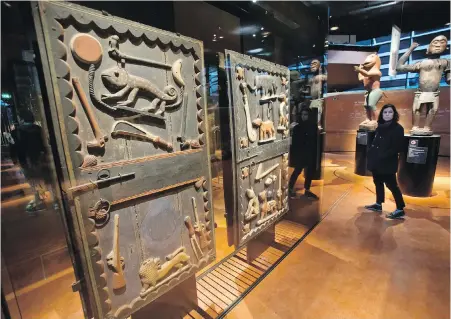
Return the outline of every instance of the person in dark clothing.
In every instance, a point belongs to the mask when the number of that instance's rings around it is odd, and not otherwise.
[[[405,214],[404,209],[405,205],[402,194],[397,183],[396,174],[398,167],[398,155],[402,148],[404,137],[404,128],[398,123],[399,119],[399,115],[394,105],[390,104],[386,104],[382,108],[379,114],[378,123],[374,140],[368,152],[368,160],[367,164],[368,168],[373,174],[373,179],[376,189],[376,204],[365,206],[366,209],[378,212],[382,212],[382,204],[385,200],[384,183],[392,193],[396,203],[396,211],[386,215],[387,218],[393,219],[402,218]]]
[[[20,116],[21,122],[11,133],[14,143],[12,152],[15,156],[21,167],[24,175],[30,185],[34,190],[35,198],[29,202],[26,207],[26,211],[32,214],[37,210],[43,208],[43,200],[45,196],[46,189],[45,185],[49,177],[50,173],[48,170],[45,155],[45,147],[42,135],[42,130],[40,126],[36,124],[32,111],[26,110],[21,112]]]
[[[318,130],[316,122],[312,120],[310,108],[303,108],[300,113],[300,121],[292,130],[292,143],[290,149],[292,162],[294,169],[289,182],[289,193],[291,197],[295,197],[296,193],[294,190],[294,186],[298,177],[304,169],[305,181],[304,186],[305,190],[304,194],[309,198],[318,199],[316,195],[309,190],[312,182],[312,174],[314,171],[316,146]]]

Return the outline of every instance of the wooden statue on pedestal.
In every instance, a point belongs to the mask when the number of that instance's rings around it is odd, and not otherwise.
[[[358,77],[360,81],[363,81],[365,90],[368,91],[365,94],[365,101],[364,106],[366,110],[367,119],[359,124],[359,129],[374,131],[377,127],[376,115],[377,105],[382,96],[383,92],[380,88],[380,79],[382,74],[380,70],[381,62],[380,57],[376,54],[371,54],[365,59],[364,63],[359,66],[354,67],[355,71],[358,72]]]
[[[434,38],[431,42],[426,52],[428,58],[414,64],[405,64],[411,54],[418,45],[417,43],[413,43],[407,51],[399,60],[397,66],[397,71],[402,72],[414,72],[419,73],[419,90],[415,92],[415,96],[413,104],[413,126],[411,132],[412,135],[433,135],[432,127],[432,123],[439,106],[439,88],[441,79],[444,72],[446,76],[446,82],[450,84],[450,60],[440,58],[440,55],[446,50],[447,44],[447,38],[441,35]],[[419,124],[420,120],[421,108],[423,104],[427,104],[427,116],[424,128],[420,128]]]

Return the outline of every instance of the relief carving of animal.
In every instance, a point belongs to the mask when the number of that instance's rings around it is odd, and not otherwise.
[[[275,130],[274,125],[272,121],[262,121],[261,119],[257,119],[253,121],[253,124],[258,127],[259,127],[259,139],[262,140],[270,139],[274,137],[275,135]]]
[[[274,82],[274,78],[273,76],[262,74],[264,75],[258,75],[255,77],[254,84],[254,90],[261,90],[262,94],[265,96],[272,96],[276,94],[277,87],[276,86]]]
[[[160,258],[149,258],[143,262],[139,270],[139,275],[142,284],[141,297],[156,289],[170,280],[186,269],[190,267],[190,256],[186,252],[185,248],[181,247],[171,254],[166,257],[166,261],[162,265]]]
[[[149,109],[151,110],[156,109],[158,104],[160,103],[160,112],[163,112],[166,106],[169,107],[178,104],[181,99],[182,94],[182,90],[178,93],[176,88],[172,85],[166,85],[162,91],[155,84],[144,78],[130,74],[123,68],[119,66],[115,66],[102,72],[101,77],[105,86],[109,88],[119,90],[111,94],[107,93],[102,95],[101,100],[114,100],[125,99],[127,100],[118,102],[118,105],[123,106],[128,106],[134,103],[139,93],[139,94],[149,96],[154,98]],[[179,60],[174,63],[172,70],[174,81],[182,88],[185,86],[180,74],[181,66],[181,60]],[[173,102],[173,105],[166,105],[166,103],[170,103]]]

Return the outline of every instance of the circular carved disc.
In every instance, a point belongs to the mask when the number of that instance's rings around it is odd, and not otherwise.
[[[100,42],[92,36],[84,33],[76,34],[72,39],[70,43],[70,47],[73,54],[75,58],[84,63],[94,64],[100,61],[102,57],[102,48]]]

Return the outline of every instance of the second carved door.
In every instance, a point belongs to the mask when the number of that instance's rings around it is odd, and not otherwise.
[[[288,211],[288,152],[290,143],[288,102],[289,92],[289,72],[288,68],[259,59],[226,50],[224,58],[220,58],[220,68],[227,87],[227,96],[223,95],[223,102],[228,101],[229,107],[224,107],[222,119],[225,125],[224,134],[224,139],[230,141],[226,146],[226,154],[230,155],[224,162],[224,181],[227,217],[230,241],[236,245],[241,246],[273,224],[284,214]]]

